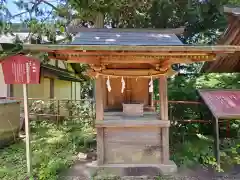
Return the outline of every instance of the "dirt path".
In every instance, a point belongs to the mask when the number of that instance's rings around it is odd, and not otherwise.
[[[73,166],[71,168],[64,172],[59,175],[59,180],[88,180],[92,179],[89,177],[91,177],[88,171],[87,170],[86,165],[87,161],[79,160],[77,160]]]

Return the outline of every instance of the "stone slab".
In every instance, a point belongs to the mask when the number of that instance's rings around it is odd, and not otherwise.
[[[97,165],[96,161],[93,162],[88,164],[87,163],[87,168],[88,168],[91,175],[94,176],[102,176],[111,175],[123,177],[124,176],[152,176],[165,175],[169,175],[173,174],[177,172],[177,168],[176,164],[172,161],[170,161],[166,164],[111,164]]]

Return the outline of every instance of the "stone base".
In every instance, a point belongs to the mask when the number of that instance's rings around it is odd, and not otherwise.
[[[177,168],[176,164],[172,161],[171,162],[170,160],[168,164],[158,164],[160,165],[154,164],[106,164],[99,166],[98,166],[96,161],[93,162],[86,165],[88,166],[89,171],[92,176],[99,176],[103,175],[104,176],[108,175],[121,176],[119,177],[128,176],[152,176],[165,175],[169,175],[173,174],[177,172]]]

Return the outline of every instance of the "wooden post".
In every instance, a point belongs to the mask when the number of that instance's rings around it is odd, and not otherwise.
[[[76,95],[77,87],[77,82],[75,82],[75,103],[77,99],[77,93]]]
[[[103,120],[104,112],[103,103],[104,105],[103,96],[103,84],[104,78],[100,76],[96,79],[96,86],[95,90],[96,96],[95,94],[96,98],[96,120]],[[95,23],[95,27],[98,28],[103,28],[104,26],[104,16],[103,14],[99,12],[96,17]]]
[[[96,120],[99,121],[99,120],[103,120],[104,113],[103,102],[103,90],[102,83],[103,85],[102,81],[103,79],[102,77],[98,77],[96,80]]]
[[[25,127],[26,143],[26,154],[27,166],[27,170],[28,176],[30,179],[32,174],[31,160],[31,156],[30,139],[30,129],[29,120],[28,103],[28,97],[27,84],[23,84],[23,89],[24,103],[24,107],[25,123]]]
[[[151,102],[150,100],[151,103],[150,104],[152,109],[154,109],[154,92],[151,92],[150,97],[151,95]]]
[[[103,97],[104,97],[103,93],[104,93],[103,89],[103,85],[104,78],[100,76],[96,79],[95,84],[96,82],[95,87],[96,113],[96,119],[97,121],[105,119],[104,118],[104,102]],[[104,129],[102,128],[97,128],[97,164],[100,165],[104,164]],[[103,14],[99,12],[97,16],[96,15],[95,27],[98,28],[103,28],[104,26],[104,16]]]
[[[102,80],[103,86],[102,84],[103,88],[102,86],[103,90],[103,108],[105,109],[107,106],[107,95],[108,91],[106,87],[106,80],[107,82],[106,78],[103,77]]]
[[[126,97],[125,102],[130,103],[132,102],[131,97],[132,96],[131,93],[132,93],[131,90],[131,80],[132,79],[128,78],[123,79],[125,80],[126,86]]]
[[[167,77],[165,76],[161,76],[159,79],[159,90],[160,106],[160,119],[163,120],[168,120],[168,102],[167,85]]]
[[[103,78],[102,77],[98,77],[96,80],[96,120],[99,121],[104,119],[104,115],[103,100],[103,86],[102,88],[103,83],[102,82]],[[104,129],[102,128],[97,128],[97,163],[98,165],[102,165],[104,162]]]
[[[161,76],[159,79],[159,89],[160,107],[160,119],[165,121],[168,120],[168,102],[167,85],[167,77],[165,76]],[[167,163],[169,160],[169,129],[168,127],[164,127],[163,129],[162,127],[162,159],[163,163]]]
[[[57,124],[59,122],[60,116],[60,100],[57,100]]]
[[[215,134],[214,138],[215,150],[215,157],[217,162],[218,168],[217,166],[217,171],[221,170],[220,169],[220,154],[219,139],[219,122],[218,118],[215,117],[214,126],[214,130]]]

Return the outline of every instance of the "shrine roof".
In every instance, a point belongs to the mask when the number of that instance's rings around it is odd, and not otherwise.
[[[85,31],[80,32],[75,36],[73,42],[70,44],[75,45],[111,45],[132,46],[158,46],[165,45],[163,46],[172,45],[170,46],[177,45],[183,45],[183,44],[175,34],[169,34],[159,33],[155,31],[149,30],[135,32],[133,31],[117,29],[97,29],[93,28],[95,29],[88,29]]]
[[[228,25],[225,31],[220,38],[218,42],[218,45],[231,45],[240,46],[240,7],[224,7],[224,11],[227,15]],[[206,73],[229,73],[240,72],[240,52],[236,52],[228,55],[222,54],[216,58],[217,59],[213,62],[206,62],[201,69],[201,72]]]

